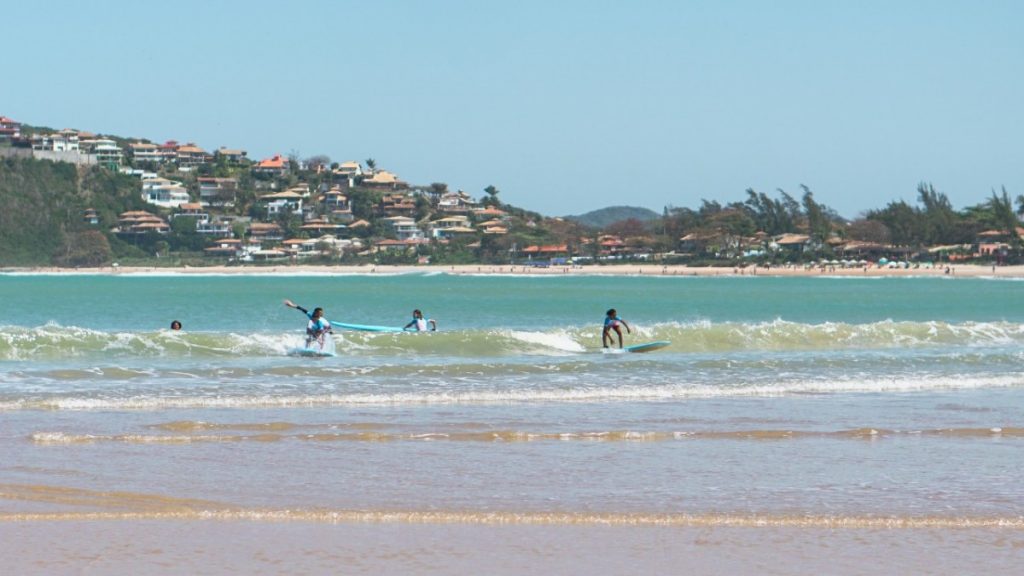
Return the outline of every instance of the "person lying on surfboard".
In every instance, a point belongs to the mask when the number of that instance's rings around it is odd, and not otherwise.
[[[306,314],[309,319],[306,331],[307,335],[306,344],[307,347],[314,341],[322,342],[322,337],[326,334],[332,332],[330,322],[324,316],[323,308],[317,307],[311,312],[304,308],[295,304],[289,300],[285,300],[284,303],[288,307],[297,309]]]
[[[604,348],[608,348],[610,343],[614,343],[611,333],[613,331],[617,334],[619,349],[623,348],[623,336],[620,326],[625,326],[628,333],[631,333],[631,329],[626,321],[618,317],[616,309],[609,309],[606,313],[602,334],[602,342]]]
[[[430,331],[437,331],[436,321],[432,319],[424,319],[422,312],[418,309],[413,311],[413,318],[408,324],[404,326],[404,330],[414,329],[416,331],[426,331],[429,323],[430,327]]]

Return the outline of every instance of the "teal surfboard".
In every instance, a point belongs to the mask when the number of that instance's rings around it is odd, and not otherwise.
[[[623,347],[626,352],[637,353],[641,353],[648,352],[664,348],[672,343],[668,341],[656,341],[652,342]]]
[[[332,322],[332,327],[351,330],[375,332],[404,332],[404,328],[398,327],[380,326]]]
[[[288,354],[291,356],[312,357],[333,357],[337,355],[332,351],[323,350],[316,348],[310,348],[299,347],[291,349]]]

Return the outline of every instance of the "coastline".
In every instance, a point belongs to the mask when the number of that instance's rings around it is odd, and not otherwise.
[[[573,276],[681,276],[704,277],[916,277],[985,278],[1024,278],[1024,265],[1000,266],[969,264],[913,268],[861,267],[851,268],[790,266],[698,267],[638,263],[628,264],[541,267],[537,266],[485,265],[466,264],[458,265],[316,265],[167,267],[156,266],[67,268],[53,267],[0,267],[0,275],[282,275],[431,275],[435,274],[458,275]]]

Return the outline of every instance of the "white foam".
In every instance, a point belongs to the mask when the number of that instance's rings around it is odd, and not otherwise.
[[[667,401],[727,397],[777,397],[796,394],[902,393],[989,388],[1012,388],[1024,386],[1024,375],[976,377],[957,375],[903,379],[848,380],[844,381],[802,380],[765,385],[739,386],[697,386],[687,383],[649,386],[628,386],[612,388],[594,388],[439,391],[432,392],[364,393],[302,395],[198,396],[139,396],[116,398],[57,397],[27,400],[23,399],[0,402],[0,411],[29,410],[145,410],[219,408],[240,408],[244,409],[347,406],[427,405],[546,403],[571,403],[576,402],[599,403]]]

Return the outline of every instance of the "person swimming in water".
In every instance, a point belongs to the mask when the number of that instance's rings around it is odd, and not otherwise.
[[[285,300],[284,303],[288,307],[297,309],[305,314],[309,319],[306,330],[306,347],[309,347],[314,341],[319,342],[322,346],[324,335],[332,332],[331,324],[324,316],[323,308],[317,307],[311,312],[304,308],[295,304],[289,300]]]
[[[620,350],[623,346],[623,336],[620,326],[625,326],[628,333],[632,332],[627,322],[617,316],[617,312],[614,308],[607,310],[602,333],[602,342],[604,348],[608,348],[610,343],[613,343],[612,331],[616,332],[618,339],[618,343]]]
[[[429,319],[424,319],[422,312],[418,309],[413,311],[413,319],[402,329],[407,330],[413,329],[416,331],[426,331],[429,324],[430,328],[430,331],[436,331],[437,329],[436,321]]]
[[[177,331],[182,329],[182,325],[180,321],[176,320],[173,320],[170,325],[170,329],[173,330]]]

